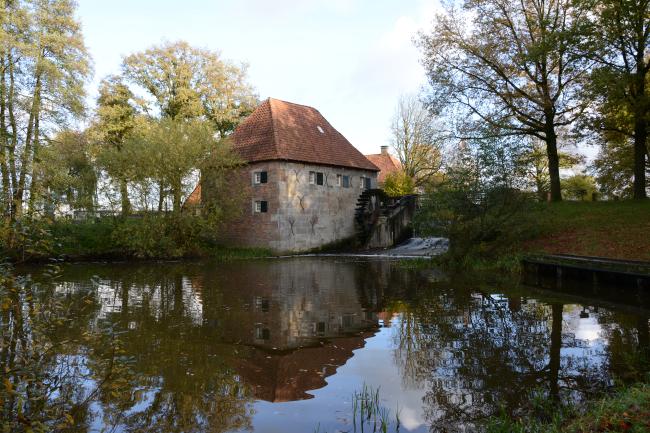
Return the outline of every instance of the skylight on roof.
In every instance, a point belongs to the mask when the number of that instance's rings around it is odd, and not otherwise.
[[[317,127],[317,128],[320,133],[323,134],[325,133],[323,129],[319,124]]]

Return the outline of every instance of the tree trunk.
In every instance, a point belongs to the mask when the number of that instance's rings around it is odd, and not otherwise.
[[[33,149],[33,164],[38,162],[38,158],[39,146],[40,143],[39,138],[40,131],[39,124],[40,108],[36,114],[34,121]],[[33,213],[35,209],[36,201],[38,194],[39,194],[37,180],[32,171],[30,186],[30,190],[28,210],[31,213]],[[52,214],[54,214],[54,210],[52,207]],[[53,205],[55,203],[50,203]]]
[[[121,213],[123,217],[128,216],[131,212],[131,206],[129,198],[128,188],[128,184],[126,180],[120,178],[120,183],[121,205]]]
[[[4,205],[3,212],[7,215],[11,215],[11,196],[11,187],[9,177],[8,157],[7,153],[9,146],[9,141],[6,120],[6,77],[5,75],[6,69],[4,56],[0,64],[1,71],[0,80],[0,159],[0,167],[2,178],[2,201]]]
[[[560,180],[559,167],[559,158],[557,148],[557,138],[552,121],[547,122],[546,131],[546,142],[550,183],[550,200],[553,202],[557,202],[562,201]]]
[[[23,209],[24,195],[26,183],[26,178],[31,166],[34,141],[34,131],[37,126],[36,118],[39,116],[41,84],[41,77],[40,72],[37,72],[33,98],[28,121],[27,130],[23,152],[21,159],[21,169],[17,187],[15,191],[14,198],[15,213],[16,217],[20,217]]]
[[[646,156],[647,150],[646,146],[647,136],[647,123],[644,117],[640,115],[637,115],[635,120],[634,141],[634,172],[633,195],[633,199],[643,199],[647,198],[646,189]]]
[[[158,208],[158,212],[162,212],[163,205],[165,196],[164,189],[164,185],[162,181],[161,181],[158,183],[159,187],[159,195]]]
[[[174,184],[172,194],[173,192],[173,211],[174,215],[178,215],[180,212],[182,203],[181,202],[181,184],[180,179],[177,183],[175,180]]]
[[[9,167],[12,189],[11,212],[10,217],[14,220],[16,213],[16,209],[13,202],[13,195],[17,186],[17,174],[15,158],[18,136],[18,129],[14,111],[14,104],[15,82],[13,58],[10,50],[7,55],[7,67],[9,71],[9,87],[7,95],[7,108],[11,130],[11,138],[8,142],[8,146],[7,150]]]

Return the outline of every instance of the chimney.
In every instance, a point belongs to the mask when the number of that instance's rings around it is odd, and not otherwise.
[[[388,147],[390,146],[384,145],[380,147],[381,151],[382,156],[383,155],[387,155],[388,153]]]

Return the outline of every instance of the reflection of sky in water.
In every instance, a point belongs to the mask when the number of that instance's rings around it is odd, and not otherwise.
[[[340,367],[333,376],[328,377],[326,387],[310,392],[316,398],[297,402],[277,403],[259,402],[255,405],[256,415],[254,421],[254,431],[269,433],[283,433],[287,431],[287,426],[291,425],[291,431],[312,432],[320,422],[320,431],[334,432],[344,424],[352,428],[352,393],[363,388],[364,383],[369,386],[380,389],[381,404],[391,410],[391,417],[394,421],[396,409],[400,410],[401,431],[416,432],[428,431],[422,412],[422,400],[425,390],[404,388],[399,370],[395,366],[393,351],[393,332],[391,328],[381,328],[376,335],[366,340],[365,347],[354,352],[354,356],[344,365]]]
[[[366,340],[365,347],[354,352],[354,356],[333,375],[327,378],[327,387],[310,392],[314,399],[295,402],[275,403],[257,402],[255,406],[256,414],[254,421],[255,430],[272,433],[286,432],[287,425],[292,425],[292,431],[313,431],[315,425],[320,425],[320,431],[346,431],[334,429],[351,424],[352,408],[352,391],[361,389],[365,384],[375,389],[379,387],[382,405],[390,409],[392,419],[398,407],[403,431],[416,432],[429,431],[423,411],[423,399],[425,395],[425,384],[407,386],[404,382],[400,371],[395,364],[394,352],[396,343],[394,328],[399,325],[399,316],[394,317],[391,328],[381,328],[376,335]],[[593,313],[587,318],[579,318],[582,307],[577,305],[565,305],[563,312],[563,346],[561,350],[563,374],[567,376],[576,375],[588,367],[599,367],[604,360],[607,341],[601,338],[602,327],[597,320],[597,314]],[[449,369],[440,369],[427,382],[434,382],[439,377],[449,374]],[[458,396],[458,402],[472,403],[466,400],[469,396]],[[580,362],[567,364],[567,359],[579,359]],[[449,383],[455,384],[455,378],[449,377]],[[449,349],[457,345],[450,342]],[[446,367],[450,362],[442,360]]]

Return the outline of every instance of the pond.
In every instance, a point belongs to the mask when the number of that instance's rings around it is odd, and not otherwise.
[[[394,260],[313,257],[226,263],[194,262],[71,264],[43,275],[43,268],[22,270],[2,307],[2,368],[13,394],[2,402],[3,418],[8,419],[19,407],[25,423],[81,431],[237,432],[288,433],[371,431],[383,422],[391,432],[478,431],[486,418],[503,410],[515,414],[529,409],[533,400],[580,401],[645,373],[650,336],[649,325],[650,310],[643,306],[602,302],[519,285],[512,287],[467,278],[450,279],[440,272]]]

